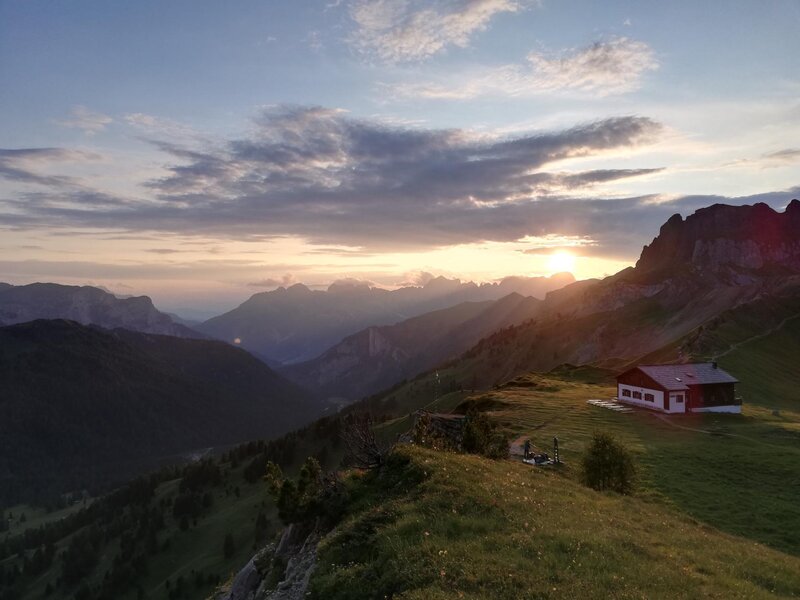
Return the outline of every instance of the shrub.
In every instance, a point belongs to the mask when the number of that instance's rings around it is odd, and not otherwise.
[[[586,485],[600,491],[610,490],[629,495],[633,489],[636,470],[632,456],[629,450],[607,433],[595,433],[591,443],[582,461],[582,479]]]
[[[267,473],[265,477],[271,496],[275,499],[280,519],[286,524],[310,522],[318,518],[328,522],[337,520],[346,502],[346,492],[339,483],[335,474],[324,475],[316,458],[308,457],[302,467],[296,480],[285,478],[278,466],[271,462],[267,464]]]
[[[496,425],[483,413],[477,411],[477,409],[472,408],[468,411],[462,443],[462,448],[465,452],[482,455],[494,459],[508,458],[509,448],[508,437],[504,433],[497,431]]]

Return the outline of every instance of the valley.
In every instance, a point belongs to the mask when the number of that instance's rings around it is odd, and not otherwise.
[[[474,598],[526,593],[552,597],[635,597],[670,589],[688,597],[750,598],[800,595],[796,465],[800,463],[800,398],[792,375],[800,347],[800,277],[792,240],[800,203],[792,203],[784,214],[714,206],[684,220],[671,219],[634,267],[601,280],[576,282],[537,298],[511,294],[499,299],[460,303],[390,325],[374,326],[351,334],[315,359],[274,371],[244,350],[227,343],[90,327],[67,321],[37,321],[1,328],[0,366],[14,415],[26,415],[21,389],[65,429],[79,433],[81,420],[69,420],[99,399],[92,416],[132,411],[114,436],[75,436],[84,446],[70,459],[94,469],[54,483],[63,490],[102,471],[87,456],[120,456],[127,439],[150,439],[149,455],[231,443],[216,454],[154,471],[105,495],[73,495],[55,512],[18,503],[39,482],[18,464],[44,465],[43,475],[59,469],[30,433],[34,426],[18,416],[4,435],[18,436],[14,448],[36,449],[4,465],[18,487],[10,502],[10,526],[0,539],[0,576],[9,592],[0,599],[33,599],[49,593],[79,600],[212,597],[229,600],[240,568],[288,531],[318,536],[317,566],[306,583],[310,597],[445,597],[453,589]],[[557,436],[563,466],[551,469],[399,444],[377,474],[353,469],[341,433],[352,420],[369,413],[377,442],[388,447],[411,429],[418,411],[483,414],[507,440],[530,438],[537,450],[548,452]],[[614,375],[630,365],[712,360],[737,377],[743,414],[664,415],[643,409],[618,414],[586,402],[615,396]],[[263,479],[270,461],[289,474],[299,473],[310,455],[340,479],[327,526],[317,531],[302,523],[289,531]],[[596,492],[582,485],[580,465],[595,432],[610,434],[631,452],[638,476],[632,497]],[[763,246],[741,228],[758,226],[758,219],[780,233]],[[250,576],[265,590],[281,581],[283,565]],[[270,564],[284,565],[300,547],[284,544]],[[147,412],[129,401],[153,402],[155,388],[164,394]],[[116,469],[117,482],[133,476]],[[704,249],[686,259],[687,247]]]

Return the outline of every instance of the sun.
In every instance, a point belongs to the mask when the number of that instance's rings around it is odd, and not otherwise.
[[[572,272],[575,265],[575,256],[566,251],[559,251],[552,254],[548,259],[548,268],[551,274],[563,272]]]

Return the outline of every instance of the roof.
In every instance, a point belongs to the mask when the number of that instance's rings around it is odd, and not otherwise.
[[[666,390],[686,390],[691,385],[698,385],[732,383],[738,383],[737,379],[713,363],[688,363],[686,364],[658,365],[641,365],[630,370],[625,373],[638,369],[643,372]]]

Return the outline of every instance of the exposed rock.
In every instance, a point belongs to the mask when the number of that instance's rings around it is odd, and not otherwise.
[[[317,547],[321,538],[318,532],[314,531],[306,537],[302,546],[291,555],[284,573],[284,578],[273,591],[268,591],[266,582],[262,583],[256,595],[254,600],[299,600],[304,599],[311,576],[316,566],[317,554]]]
[[[174,322],[170,316],[157,310],[149,297],[144,296],[125,298],[119,298],[101,289],[89,286],[70,286],[48,283],[37,283],[23,286],[0,286],[0,323],[8,325],[42,319],[67,319],[86,325],[97,325],[108,329],[123,328],[138,332],[197,338],[205,337],[183,325]]]
[[[285,528],[277,544],[271,544],[260,550],[233,579],[230,584],[220,589],[212,596],[212,600],[300,600],[304,598],[316,564],[316,554],[321,535],[316,525],[303,527],[293,524]]]
[[[661,228],[659,234],[650,245],[644,247],[635,269],[640,273],[672,268],[688,268],[693,267],[714,270],[719,270],[725,267],[758,270],[770,265],[778,265],[795,272],[800,272],[800,201],[794,199],[782,214],[761,203],[750,206],[732,206],[719,204],[698,210],[684,220],[678,214],[671,217]]]

